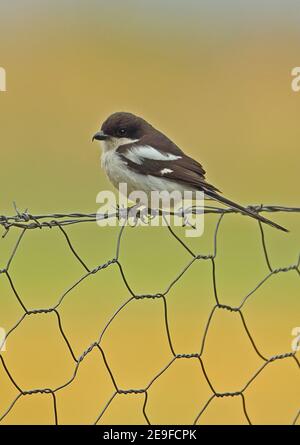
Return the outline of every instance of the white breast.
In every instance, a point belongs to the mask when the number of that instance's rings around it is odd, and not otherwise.
[[[126,183],[128,194],[135,191],[144,191],[149,197],[151,191],[169,191],[167,192],[180,191],[182,194],[186,189],[186,187],[166,178],[147,175],[137,173],[129,169],[126,160],[122,160],[116,151],[119,146],[133,141],[125,138],[119,139],[111,138],[112,140],[103,142],[103,151],[101,161],[102,166],[106,172],[109,179],[116,188],[119,188],[119,183]],[[173,161],[173,155],[156,153],[157,150],[147,147],[141,147],[143,150],[143,157],[158,159],[159,155],[161,160],[172,159]],[[141,154],[138,149],[134,152],[130,152],[136,157]],[[134,159],[130,159],[130,156],[127,155],[128,159],[134,162]],[[162,172],[162,176],[166,173],[166,169]],[[174,156],[174,158],[180,158],[180,156]],[[135,162],[138,164],[141,162]]]
[[[119,183],[126,182],[130,180],[128,173],[129,172],[127,165],[127,163],[123,161],[115,151],[116,150],[103,151],[101,160],[101,164],[105,171],[109,179],[117,189],[119,184]]]

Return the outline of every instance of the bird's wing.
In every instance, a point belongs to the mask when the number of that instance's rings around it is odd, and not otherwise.
[[[285,228],[267,219],[250,209],[248,209],[218,194],[219,190],[205,181],[205,172],[201,165],[196,161],[183,153],[178,147],[166,138],[167,142],[163,139],[153,144],[153,137],[151,141],[141,140],[137,143],[129,144],[121,146],[116,150],[118,154],[126,164],[128,168],[137,173],[144,175],[150,175],[163,178],[184,184],[189,188],[204,191],[206,197],[213,199],[241,212],[257,220],[270,225],[280,230],[287,231]]]
[[[185,184],[189,188],[195,188],[199,190],[217,190],[216,188],[205,181],[205,171],[199,162],[186,155],[173,143],[162,135],[162,137],[159,136],[154,139],[152,135],[150,140],[145,137],[136,143],[123,145],[118,148],[117,152],[124,162],[126,162],[128,168],[136,173],[155,176]]]

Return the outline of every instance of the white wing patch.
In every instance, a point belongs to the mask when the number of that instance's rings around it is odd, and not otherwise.
[[[151,146],[137,146],[133,147],[124,154],[124,156],[133,162],[137,164],[142,165],[144,159],[163,161],[172,161],[177,160],[182,158],[182,156],[178,156],[170,153],[165,153],[158,150]],[[164,173],[170,173],[169,172]]]
[[[159,172],[163,175],[168,174],[173,172],[173,170],[166,168],[163,169]]]
[[[141,165],[142,165],[143,161],[143,159],[137,154],[135,150],[134,150],[131,149],[122,154],[125,156],[123,157],[125,157],[136,164]]]

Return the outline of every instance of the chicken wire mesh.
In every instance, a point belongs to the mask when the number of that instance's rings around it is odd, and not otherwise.
[[[79,368],[88,355],[95,350],[99,353],[114,388],[113,393],[99,411],[93,423],[98,424],[118,394],[126,395],[135,394],[144,395],[142,413],[145,423],[151,426],[151,418],[147,412],[148,400],[148,394],[151,387],[172,365],[176,361],[184,359],[194,360],[198,363],[200,371],[208,384],[211,394],[204,405],[200,407],[190,423],[197,424],[206,410],[214,399],[235,397],[240,399],[242,411],[247,424],[253,423],[247,409],[247,400],[246,391],[255,380],[271,363],[281,360],[292,360],[299,371],[300,367],[299,359],[296,355],[298,347],[294,350],[269,356],[262,353],[248,327],[243,311],[244,305],[266,281],[270,280],[273,276],[294,271],[300,277],[300,254],[297,263],[282,268],[273,268],[269,257],[263,225],[258,222],[261,239],[261,247],[268,272],[246,296],[241,300],[239,305],[235,306],[221,303],[217,290],[216,279],[216,266],[215,261],[218,254],[218,234],[220,226],[226,214],[231,213],[237,213],[232,209],[223,209],[216,207],[207,207],[204,213],[214,213],[219,215],[213,234],[213,249],[211,253],[205,255],[194,252],[175,232],[171,226],[167,226],[171,235],[187,252],[190,257],[189,261],[186,265],[162,293],[150,294],[136,294],[133,290],[125,275],[120,258],[121,240],[124,232],[125,222],[118,230],[115,256],[107,261],[93,268],[89,268],[86,263],[76,251],[66,228],[71,225],[91,222],[95,222],[99,215],[78,213],[42,215],[32,215],[26,211],[21,213],[16,209],[15,216],[0,216],[0,223],[4,230],[3,238],[12,230],[20,230],[17,240],[5,265],[0,271],[2,278],[6,279],[23,313],[17,321],[7,332],[0,345],[0,352],[3,348],[4,343],[21,325],[25,319],[43,314],[54,314],[57,321],[57,328],[65,344],[74,363],[74,371],[70,378],[60,386],[49,388],[45,387],[28,389],[21,387],[6,363],[4,350],[0,354],[0,363],[5,373],[16,390],[18,394],[0,415],[0,424],[14,408],[20,398],[37,394],[47,394],[51,397],[53,406],[53,423],[60,424],[60,411],[57,404],[57,393],[71,384],[76,378]],[[104,336],[114,321],[127,305],[140,299],[161,300],[163,308],[165,330],[169,349],[172,358],[165,365],[143,388],[123,388],[118,384],[112,367],[107,359],[107,354],[102,345]],[[60,231],[64,238],[67,246],[83,270],[83,274],[60,296],[55,305],[45,308],[29,309],[21,297],[14,284],[10,269],[26,232],[35,229],[45,229],[52,228]],[[64,330],[60,310],[66,296],[90,276],[112,266],[117,266],[121,278],[131,296],[118,307],[111,315],[100,331],[98,338],[85,349],[77,357],[70,341]],[[229,311],[237,314],[254,351],[261,361],[261,365],[251,377],[238,391],[217,392],[203,360],[203,355],[209,330],[213,319],[218,311]],[[210,263],[214,300],[214,304],[207,320],[205,328],[202,334],[199,350],[194,353],[180,353],[176,351],[169,326],[168,311],[168,293],[184,275],[191,266],[198,261],[206,261]],[[300,212],[300,208],[291,208],[279,206],[261,206],[248,206],[258,212]],[[101,215],[103,219],[120,218],[120,213],[117,208],[116,212]],[[290,420],[290,424],[296,424],[300,415],[300,409]],[[295,388],[299,383],[295,382]]]

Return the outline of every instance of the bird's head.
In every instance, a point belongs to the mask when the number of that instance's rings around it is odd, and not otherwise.
[[[92,140],[104,141],[104,148],[109,150],[118,148],[121,145],[138,141],[142,137],[152,128],[145,120],[131,113],[125,112],[116,112],[107,118],[102,125],[100,130],[94,135]]]

